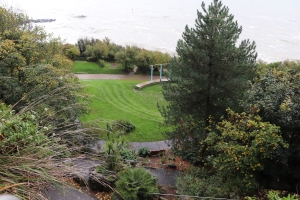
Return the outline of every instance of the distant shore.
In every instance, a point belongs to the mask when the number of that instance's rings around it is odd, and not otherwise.
[[[56,19],[31,19],[33,20],[28,20],[24,22],[26,23],[47,23],[56,21]]]

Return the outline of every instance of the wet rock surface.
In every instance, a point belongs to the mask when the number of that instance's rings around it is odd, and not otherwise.
[[[176,178],[179,174],[179,171],[175,170],[173,170],[161,168],[162,169],[146,169],[149,171],[158,178],[158,184],[163,185],[168,185],[175,186],[176,182]]]
[[[84,192],[82,192],[75,188],[72,188],[68,186],[63,186],[65,187],[57,188],[51,188],[46,191],[45,194],[49,200],[94,200],[98,198]]]

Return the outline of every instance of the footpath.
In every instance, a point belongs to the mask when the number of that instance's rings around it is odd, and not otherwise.
[[[131,142],[130,144],[135,151],[136,152],[138,152],[139,149],[143,147],[146,147],[151,151],[167,150],[171,148],[172,146],[171,141],[169,140],[164,140],[164,141],[146,142]],[[92,146],[92,149],[96,151],[97,153],[101,152],[101,148],[105,145],[105,141],[99,140]]]

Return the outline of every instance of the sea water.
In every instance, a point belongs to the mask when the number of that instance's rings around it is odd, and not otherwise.
[[[24,10],[32,19],[56,19],[55,22],[38,24],[45,27],[46,31],[52,33],[55,37],[59,36],[67,42],[75,44],[79,38],[86,37],[91,37],[99,39],[106,37],[110,38],[113,42],[123,45],[136,45],[140,47],[152,50],[158,50],[172,54],[176,54],[176,49],[177,41],[182,38],[182,34],[186,25],[193,28],[197,14],[197,10],[202,11],[201,5],[202,1],[198,0],[83,0],[5,0],[0,0],[1,3]],[[280,61],[286,59],[295,60],[300,58],[300,0],[222,0],[223,4],[229,7],[229,11],[243,28],[239,41],[246,39],[256,42],[257,48],[258,58],[268,62]],[[207,6],[212,2],[208,0],[204,0]]]

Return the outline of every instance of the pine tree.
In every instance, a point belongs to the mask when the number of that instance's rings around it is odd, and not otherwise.
[[[229,9],[218,0],[214,0],[208,8],[202,3],[203,12],[197,11],[197,18],[195,22],[195,28],[186,27],[181,40],[179,40],[176,49],[178,56],[173,58],[167,67],[168,73],[167,77],[170,81],[163,85],[163,94],[168,103],[168,106],[159,106],[160,111],[165,119],[165,124],[174,128],[174,130],[167,133],[168,137],[173,140],[174,147],[174,151],[184,158],[197,162],[202,160],[206,151],[206,146],[203,142],[209,130],[207,128],[211,120],[219,120],[221,116],[226,113],[225,109],[229,107],[235,110],[238,108],[239,103],[248,87],[254,73],[257,55],[255,51],[255,43],[248,40],[242,41],[239,46],[235,46],[243,28],[234,20],[234,16],[229,13]]]

